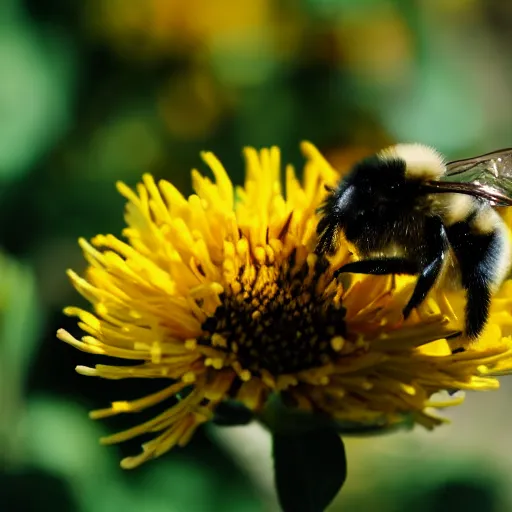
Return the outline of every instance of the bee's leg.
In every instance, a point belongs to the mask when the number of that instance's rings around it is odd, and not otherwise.
[[[334,272],[334,276],[335,278],[342,273],[373,274],[374,275],[400,274],[415,275],[419,273],[420,271],[419,265],[414,261],[402,258],[384,258],[380,259],[370,259],[357,261],[346,264],[341,267]]]
[[[422,270],[419,277],[412,295],[409,301],[403,311],[404,318],[407,319],[413,309],[417,307],[423,302],[427,295],[434,285],[439,275],[445,261],[446,252],[448,248],[448,239],[440,217],[430,217],[427,221],[425,236],[425,245],[427,248],[427,264]]]
[[[469,338],[475,338],[480,335],[488,319],[492,290],[496,289],[507,275],[510,264],[510,249],[507,231],[497,213],[489,208],[480,210],[475,216],[468,221],[455,223],[446,230],[459,264],[462,285],[466,292],[465,333]]]

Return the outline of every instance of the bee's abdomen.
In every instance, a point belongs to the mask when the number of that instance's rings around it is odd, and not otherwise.
[[[446,228],[447,237],[456,257],[462,285],[466,290],[467,294],[466,317],[466,334],[473,338],[478,336],[484,328],[489,312],[490,300],[508,274],[511,266],[511,249],[508,231],[506,226],[496,211],[486,204],[482,204],[479,209],[473,212],[467,219],[456,222]]]

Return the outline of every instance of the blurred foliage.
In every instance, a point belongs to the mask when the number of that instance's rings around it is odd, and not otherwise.
[[[67,35],[56,31],[48,32],[36,25],[24,15],[20,6],[13,0],[5,0],[0,7],[0,89],[0,181],[18,178],[36,164],[49,147],[55,144],[66,128],[69,121],[73,82],[75,77],[75,58],[67,44]]]
[[[3,0],[0,4],[0,402],[0,506],[1,510],[160,511],[248,511],[275,508],[269,490],[252,478],[259,459],[239,461],[225,446],[200,432],[190,445],[129,474],[118,469],[119,451],[134,452],[138,448],[130,443],[118,448],[99,447],[97,438],[119,424],[95,424],[87,418],[87,408],[104,406],[108,401],[140,396],[161,383],[101,382],[74,375],[73,366],[94,360],[54,340],[58,326],[79,334],[75,325],[59,313],[65,304],[79,302],[64,273],[66,267],[85,268],[75,238],[122,230],[122,202],[113,185],[119,178],[132,186],[145,171],[171,180],[185,193],[190,193],[189,170],[199,164],[198,151],[209,148],[222,159],[236,183],[243,181],[241,146],[279,144],[285,161],[300,162],[298,142],[307,138],[321,147],[340,170],[346,170],[355,160],[395,140],[416,141],[434,145],[452,159],[511,145],[512,71],[510,60],[512,9],[507,1],[461,0],[260,0],[238,1],[176,0]],[[330,509],[395,511],[510,510],[510,468],[501,460],[507,456],[493,430],[511,415],[507,413],[486,428],[469,401],[465,409],[475,426],[462,448],[455,449],[461,433],[446,426],[447,437],[392,437],[393,441],[348,446],[349,473],[345,494]],[[439,450],[427,460],[422,443],[439,443]],[[483,445],[490,456],[482,470],[483,455],[474,451]],[[505,392],[498,394],[498,410],[507,400]]]
[[[509,479],[504,468],[500,464],[486,456],[466,447],[462,452],[441,443],[435,444],[433,439],[429,440],[426,436],[421,443],[417,438],[408,439],[401,434],[395,437],[377,438],[348,442],[347,457],[350,462],[354,456],[355,462],[349,470],[353,470],[355,478],[347,489],[337,497],[333,510],[377,510],[381,512],[404,512],[412,510],[419,512],[438,512],[463,510],[467,512],[489,511],[489,512],[509,510],[512,502],[510,494],[507,489]],[[364,475],[373,475],[370,488],[360,477]]]

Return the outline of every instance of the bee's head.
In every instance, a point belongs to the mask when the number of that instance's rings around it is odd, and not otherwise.
[[[333,189],[329,193],[319,212],[322,216],[317,227],[319,238],[317,253],[333,253],[336,249],[340,234],[343,233],[347,240],[353,241],[361,237],[361,233],[374,231],[394,217],[405,214],[413,208],[418,198],[424,194],[422,186],[427,180],[438,179],[444,171],[444,165],[441,158],[432,150],[424,146],[400,144],[389,148],[356,164],[348,175]]]

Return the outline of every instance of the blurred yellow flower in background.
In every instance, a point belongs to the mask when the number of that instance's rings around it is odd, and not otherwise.
[[[158,58],[168,56],[215,50],[221,46],[227,51],[233,51],[237,45],[252,44],[259,38],[282,40],[280,32],[290,35],[294,34],[286,20],[280,18],[278,8],[267,0],[255,0],[243,3],[230,0],[222,0],[215,2],[204,0],[191,0],[184,2],[177,0],[134,0],[127,2],[120,0],[91,0],[88,4],[88,23],[91,34],[110,43],[121,53],[128,56],[153,57]],[[287,45],[275,45],[276,52],[288,51]]]
[[[244,187],[235,188],[220,161],[210,152],[201,155],[215,176],[215,183],[194,169],[192,179],[195,193],[186,199],[172,184],[145,176],[134,192],[121,182],[117,188],[127,199],[125,242],[112,235],[98,235],[90,242],[79,240],[89,264],[85,278],[68,271],[75,288],[94,306],[94,314],[71,306],[64,312],[79,319],[79,327],[88,334],[79,340],[64,330],[57,332],[60,339],[83,351],[135,361],[132,366],[97,365],[93,368],[78,366],[79,373],[111,379],[138,378],[169,378],[169,387],[138,400],[113,402],[111,407],[91,412],[93,418],[138,412],[170,399],[170,406],[151,420],[102,440],[106,444],[121,442],[149,432],[155,435],[137,456],[124,458],[122,466],[129,469],[188,442],[199,425],[213,418],[217,406],[228,398],[237,400],[256,413],[262,412],[271,394],[280,393],[285,404],[300,411],[320,413],[340,423],[384,427],[408,421],[431,428],[442,422],[429,408],[461,403],[460,397],[435,400],[434,393],[455,389],[481,390],[498,388],[495,376],[512,370],[512,281],[507,281],[492,303],[490,321],[480,340],[459,353],[446,339],[460,329],[464,295],[437,290],[404,322],[401,311],[414,285],[414,278],[355,275],[350,283],[335,281],[333,272],[353,255],[345,244],[330,261],[315,256],[317,209],[325,195],[325,185],[334,185],[340,176],[311,143],[302,143],[306,160],[301,181],[289,164],[285,169],[283,193],[280,149],[274,147],[260,151],[245,149],[246,178]]]
[[[158,97],[158,111],[169,133],[177,138],[188,140],[214,132],[228,106],[228,100],[221,93],[217,84],[213,78],[212,74],[207,67],[198,65],[183,73],[173,74],[161,88]]]

